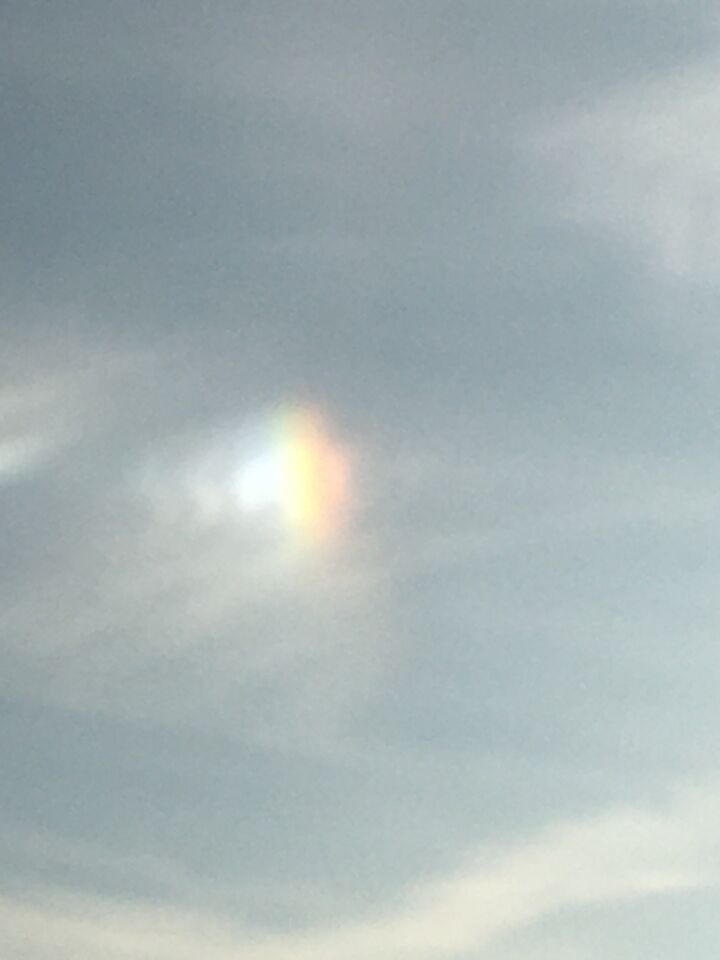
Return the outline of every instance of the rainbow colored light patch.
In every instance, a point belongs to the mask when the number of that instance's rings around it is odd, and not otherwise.
[[[339,532],[349,504],[349,466],[347,454],[332,439],[320,414],[315,411],[302,409],[281,412],[269,425],[267,439],[262,437],[258,453],[241,466],[237,474],[237,494],[242,507],[248,511],[269,510],[279,517],[287,528],[306,541],[326,542]]]

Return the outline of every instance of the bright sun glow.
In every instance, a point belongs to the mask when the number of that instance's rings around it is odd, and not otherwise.
[[[320,415],[312,410],[291,410],[282,413],[268,425],[263,449],[238,468],[236,490],[241,507],[250,512],[265,510],[272,511],[289,529],[303,538],[313,541],[327,540],[339,530],[348,502],[348,457],[330,436]]]
[[[240,502],[243,508],[252,511],[277,506],[281,499],[282,487],[282,464],[277,454],[260,454],[238,470],[237,479],[237,491]]]

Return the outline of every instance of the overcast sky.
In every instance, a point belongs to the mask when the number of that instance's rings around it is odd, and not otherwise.
[[[0,193],[0,954],[20,960],[715,960],[720,929],[719,465],[720,27],[714,3],[635,0],[179,0],[5,0],[0,17],[2,183]],[[276,455],[301,417],[312,417],[349,480],[330,538],[291,526],[268,487]]]

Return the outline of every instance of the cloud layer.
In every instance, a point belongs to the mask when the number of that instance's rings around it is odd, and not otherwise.
[[[10,2],[0,36],[7,77],[3,131],[10,171],[0,188],[9,226],[0,237],[0,756],[4,791],[0,812],[0,948],[26,959],[199,956],[261,960],[386,957],[628,960],[716,954],[718,538],[716,426],[717,32],[707,4],[444,1],[345,3],[94,4],[62,0],[49,7]],[[286,409],[318,411],[351,464],[353,503],[342,537],[318,550],[239,498],[236,479],[262,452],[263,425]]]
[[[103,953],[109,960],[145,953],[155,958],[196,956],[198,951],[215,960],[243,955],[254,960],[337,957],[365,958],[465,956],[470,951],[484,950],[515,931],[561,911],[701,888],[717,882],[719,829],[715,788],[694,789],[673,798],[672,802],[659,810],[624,808],[581,821],[550,828],[507,849],[487,848],[459,871],[408,890],[384,913],[332,929],[268,936],[252,936],[213,915],[50,892],[25,901],[5,896],[0,903],[4,948],[38,960],[51,955],[61,958]]]

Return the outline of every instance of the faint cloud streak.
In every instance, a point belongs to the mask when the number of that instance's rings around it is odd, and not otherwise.
[[[565,218],[625,243],[663,279],[714,285],[718,283],[717,262],[720,251],[720,106],[717,95],[720,66],[714,60],[622,89],[593,106],[550,123],[531,139],[531,152],[544,168],[552,167],[556,177],[558,207]]]
[[[482,850],[463,870],[408,890],[403,898],[385,913],[334,928],[284,934],[251,935],[218,916],[89,897],[39,891],[31,898],[0,898],[0,943],[7,953],[24,946],[24,955],[36,960],[71,960],[78,956],[108,960],[147,954],[157,960],[192,960],[200,954],[210,960],[227,960],[241,956],[247,960],[350,960],[453,957],[490,949],[508,932],[526,927],[561,909],[607,905],[653,895],[664,895],[712,886],[717,882],[717,849],[720,838],[717,787],[678,791],[671,802],[653,809],[627,807],[551,827],[511,847]]]

